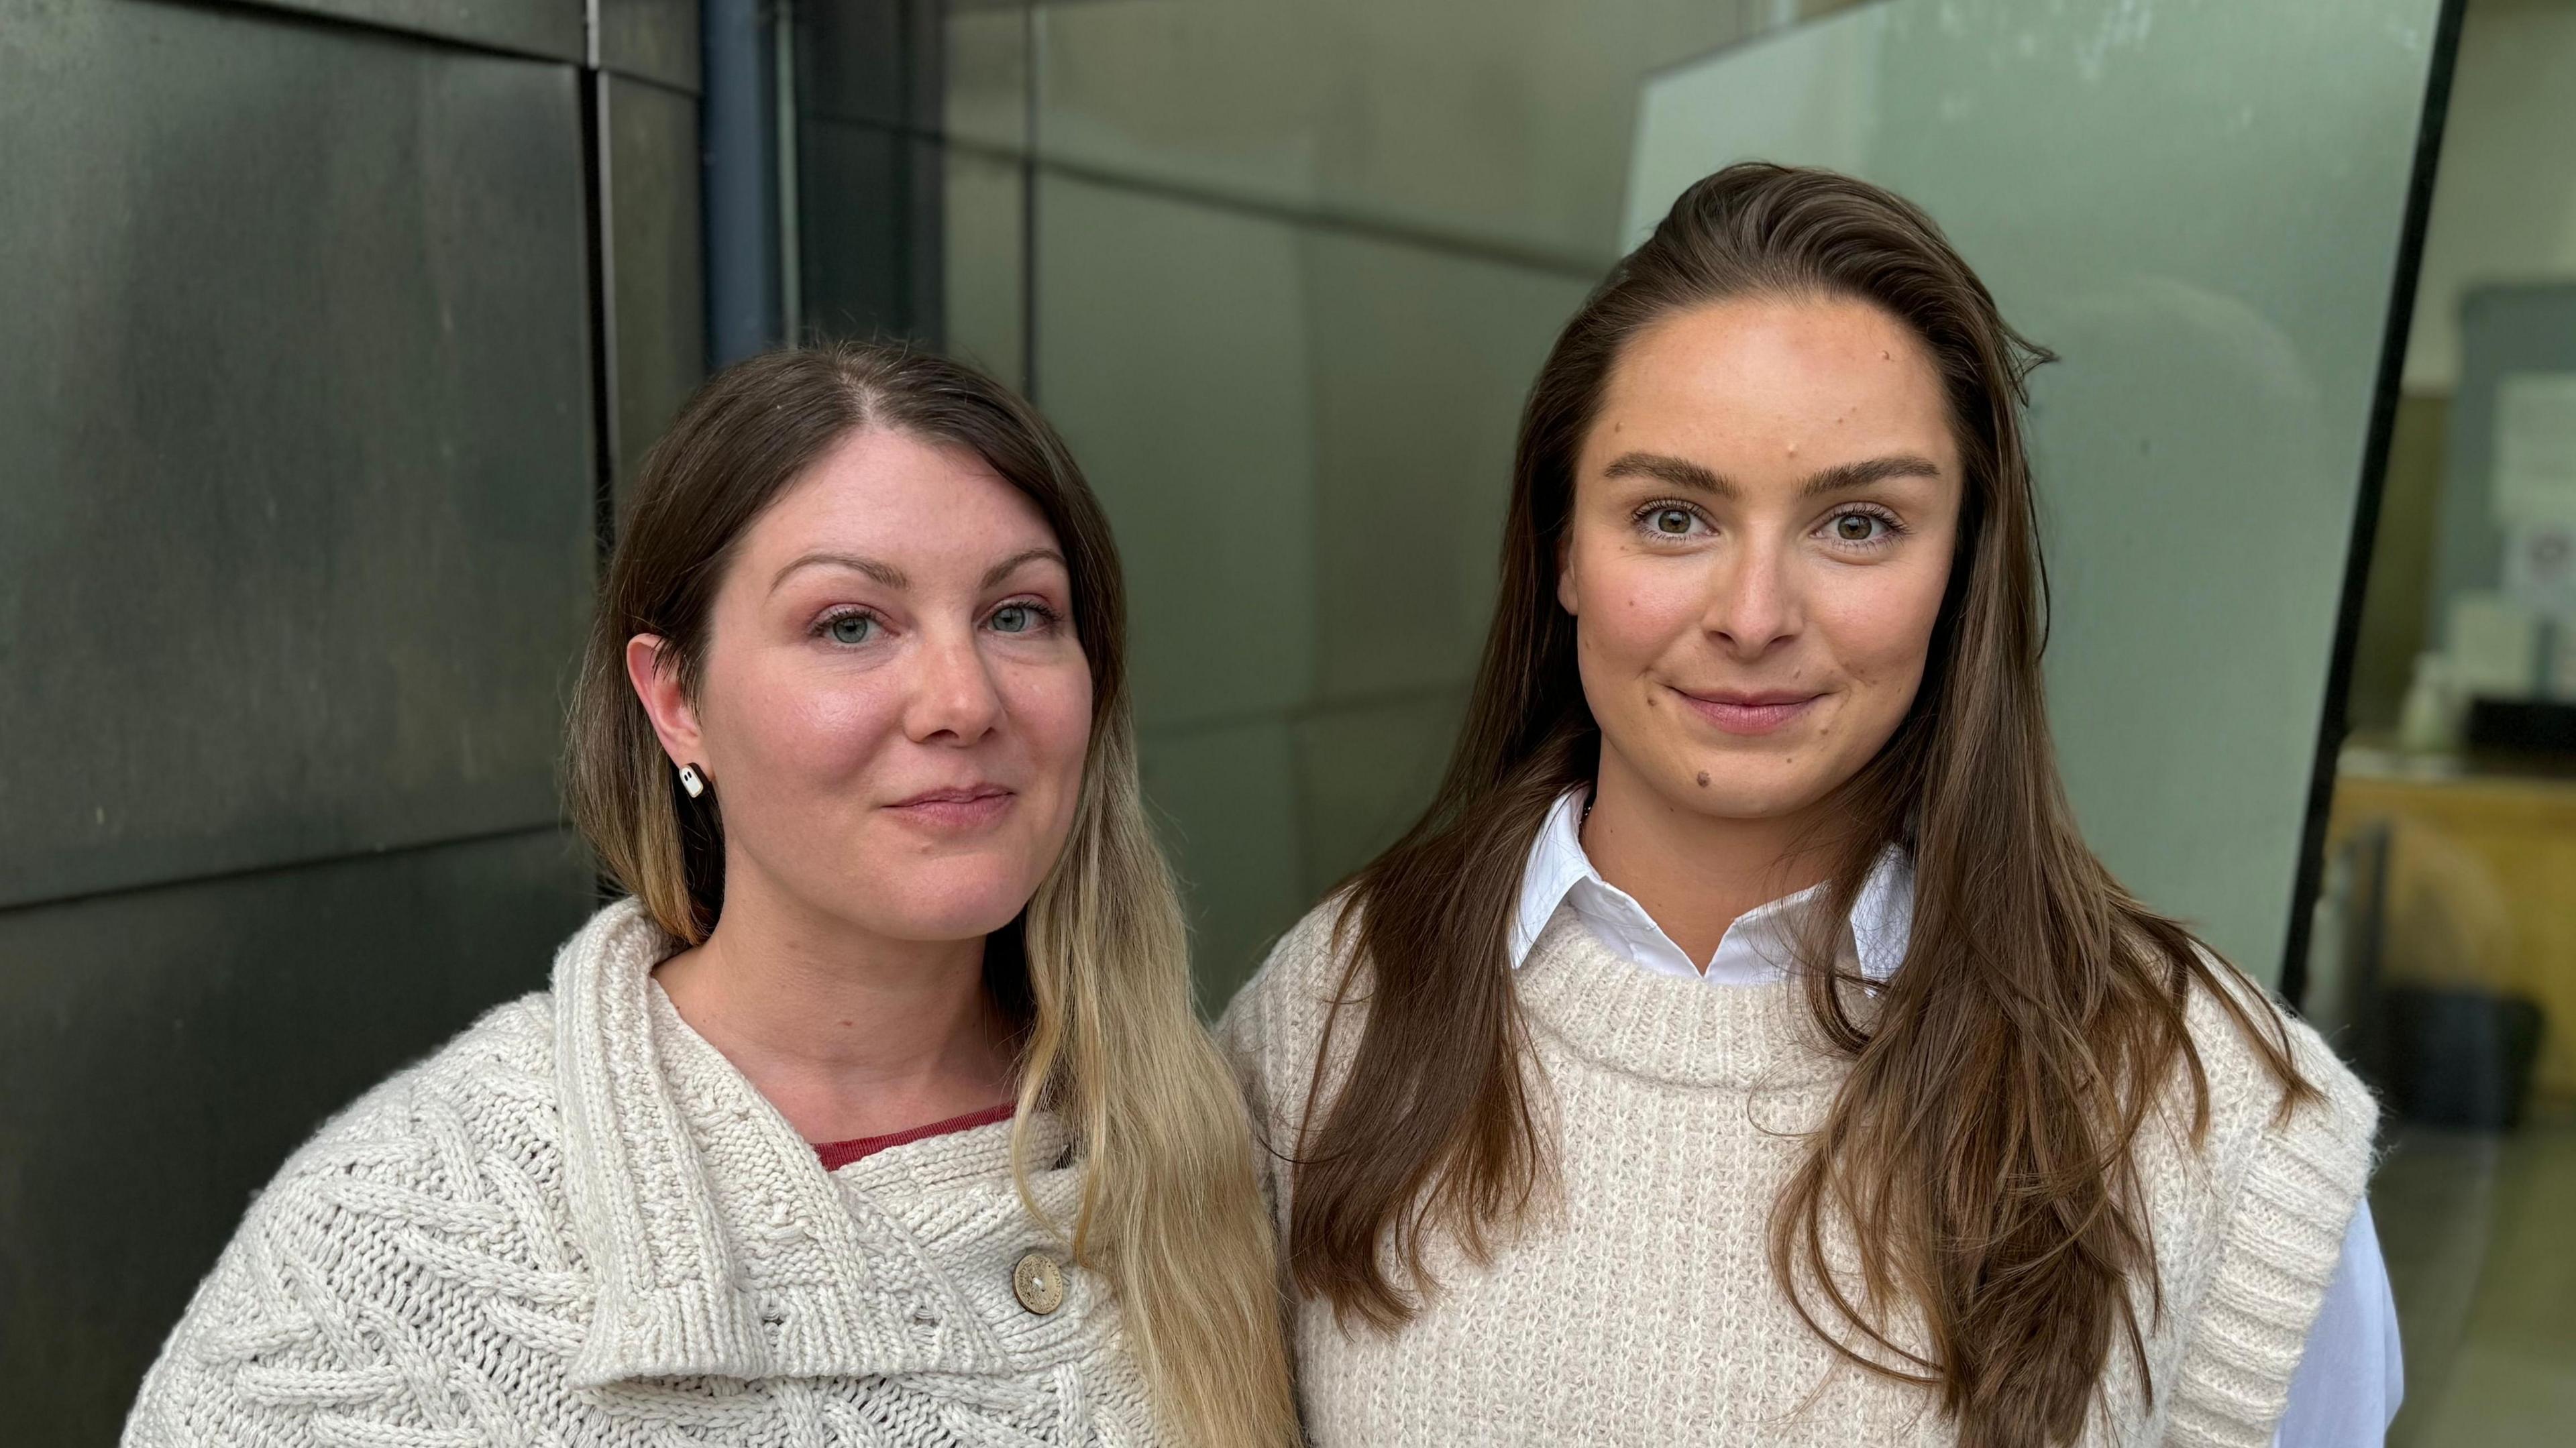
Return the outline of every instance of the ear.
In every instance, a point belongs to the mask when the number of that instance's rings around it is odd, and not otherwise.
[[[1556,598],[1568,616],[1579,616],[1577,593],[1571,567],[1572,525],[1570,521],[1556,543]]]
[[[630,682],[672,764],[696,763],[703,769],[707,767],[703,743],[693,705],[688,701],[674,660],[665,667],[666,641],[656,635],[638,634],[627,642],[624,661]]]

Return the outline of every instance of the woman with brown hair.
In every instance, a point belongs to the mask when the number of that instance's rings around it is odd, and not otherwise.
[[[964,366],[884,348],[777,352],[707,383],[650,457],[609,568],[570,727],[570,807],[622,897],[560,950],[550,990],[505,1006],[329,1123],[261,1197],[150,1373],[125,1435],[134,1448],[232,1444],[1216,1445],[1279,1448],[1294,1441],[1273,1248],[1240,1099],[1191,1008],[1181,917],[1141,809],[1125,680],[1121,575],[1103,513],[1061,441],[1023,401]]]
[[[1743,164],[1695,184],[1564,328],[1526,404],[1506,525],[1500,597],[1462,736],[1434,803],[1408,834],[1290,934],[1230,1009],[1224,1032],[1268,1140],[1294,1292],[1301,1403],[1316,1448],[1430,1444],[2266,1444],[2292,1404],[2291,1448],[2379,1441],[2391,1390],[2385,1283],[2357,1204],[2369,1170],[2374,1105],[2316,1038],[2187,932],[2127,894],[2082,843],[2055,774],[2042,696],[2043,586],[2020,415],[2031,348],[1925,214],[1884,190],[1826,172]]]

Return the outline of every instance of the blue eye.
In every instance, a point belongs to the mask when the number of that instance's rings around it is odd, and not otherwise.
[[[833,641],[847,645],[857,645],[868,641],[877,631],[876,620],[865,614],[845,614],[830,619],[826,625],[826,632]]]
[[[996,632],[1014,634],[1034,632],[1041,628],[1046,620],[1036,605],[1025,603],[1011,603],[996,609],[989,622]]]

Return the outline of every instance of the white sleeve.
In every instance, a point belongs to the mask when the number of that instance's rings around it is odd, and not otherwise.
[[[2403,1369],[2395,1304],[2366,1198],[2359,1206],[2348,1229],[2335,1270],[2289,1386],[2287,1404],[2274,1437],[2275,1448],[2380,1448],[2403,1397]]]

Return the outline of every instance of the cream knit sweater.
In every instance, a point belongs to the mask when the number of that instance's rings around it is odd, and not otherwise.
[[[1480,1269],[1435,1241],[1436,1291],[1419,1317],[1393,1336],[1337,1326],[1327,1305],[1301,1303],[1296,1335],[1301,1404],[1313,1448],[1419,1448],[1423,1445],[1899,1445],[1955,1442],[1928,1392],[1844,1365],[1800,1322],[1775,1282],[1766,1253],[1770,1208],[1840,1082],[1843,1064],[1821,1047],[1796,983],[1722,988],[1649,974],[1603,947],[1569,910],[1559,911],[1514,980],[1529,1026],[1560,1186],[1557,1203]],[[2290,1027],[2299,1065],[2328,1101],[2276,1122],[2279,1093],[2214,1000],[2192,1004],[2190,1023],[2209,1075],[2212,1118],[2205,1148],[2192,1152],[2178,1127],[2151,1125],[2139,1144],[2166,1304],[2147,1339],[2155,1400],[2144,1407],[2126,1352],[2119,1352],[2087,1445],[2189,1444],[2265,1448],[2369,1170],[2374,1107],[2364,1090],[2305,1026]],[[1341,967],[1329,946],[1330,902],[1285,939],[1229,1011],[1222,1032],[1271,1144],[1293,1155],[1321,1025]],[[1274,1160],[1272,1192],[1284,1228],[1294,1170]],[[1336,1061],[1345,1061],[1359,1018],[1349,1014],[1335,1032]]]
[[[1007,1122],[892,1148],[826,1175],[812,1147],[676,1014],[648,972],[675,947],[628,901],[605,910],[560,951],[551,990],[499,1008],[427,1061],[399,1073],[324,1127],[260,1197],[152,1368],[124,1434],[127,1448],[318,1445],[408,1448],[533,1445],[1143,1445],[1153,1441],[1141,1386],[1100,1279],[1065,1266],[1062,1306],[1041,1316],[1015,1298],[1012,1274],[1026,1253],[1063,1254],[1025,1212],[1009,1179]],[[1042,1118],[1038,1202],[1061,1220],[1078,1188],[1059,1127]]]

